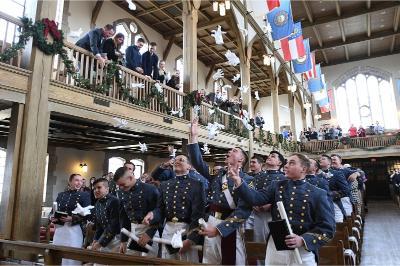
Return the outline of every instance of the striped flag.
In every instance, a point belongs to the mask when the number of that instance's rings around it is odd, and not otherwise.
[[[266,0],[267,12],[267,13],[271,11],[275,8],[279,7],[280,5],[280,0]]]
[[[315,61],[315,55],[313,51],[311,54],[311,69],[308,71],[304,73],[304,79],[307,80],[312,79],[310,78],[315,78],[317,77],[317,73]]]
[[[330,99],[327,98],[323,99],[317,102],[320,108],[321,113],[326,113],[330,111],[330,107],[329,100]]]
[[[319,91],[324,88],[324,82],[321,81],[321,73],[320,64],[318,64],[315,66],[316,72],[316,76],[308,80],[308,87],[309,91],[313,93]]]
[[[302,31],[300,22],[296,22],[298,23],[295,23],[293,33],[288,37],[284,39],[280,40],[281,47],[283,54],[284,60],[287,61],[293,60],[302,57],[304,57],[306,53],[303,41]]]

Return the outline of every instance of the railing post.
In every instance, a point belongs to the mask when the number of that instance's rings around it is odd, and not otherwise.
[[[44,264],[47,265],[61,265],[62,259],[54,250],[46,249],[44,253]]]

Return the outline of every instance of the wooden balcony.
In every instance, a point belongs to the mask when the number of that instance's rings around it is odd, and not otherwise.
[[[378,157],[383,156],[398,155],[400,151],[400,134],[395,132],[389,135],[377,135],[355,138],[344,138],[341,140],[333,140],[311,141],[301,144],[301,151],[311,154],[333,153],[338,153],[345,157],[369,157],[374,156]]]

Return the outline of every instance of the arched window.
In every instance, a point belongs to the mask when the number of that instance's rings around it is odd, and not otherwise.
[[[351,73],[341,80],[335,90],[335,99],[338,124],[340,124],[346,131],[352,124],[357,127],[361,126],[367,127],[378,122],[386,129],[395,129],[399,128],[399,122],[397,116],[397,110],[395,102],[394,89],[390,77],[367,71],[359,71],[356,73]]]
[[[108,172],[110,172],[115,173],[115,172],[118,168],[123,167],[126,161],[125,160],[125,159],[118,157],[111,157],[108,161]]]
[[[131,45],[135,44],[138,38],[143,38],[146,42],[144,46],[140,49],[140,53],[142,54],[148,50],[148,42],[147,38],[138,25],[131,19],[121,19],[114,22],[114,28],[116,29],[116,33],[122,33],[125,37],[124,43],[121,48],[121,52],[125,53],[126,48]]]
[[[135,166],[134,176],[137,178],[139,178],[144,172],[144,161],[140,159],[133,159],[129,161],[132,162]]]
[[[0,148],[0,202],[1,202],[3,187],[4,178],[4,174],[6,159],[6,150]]]

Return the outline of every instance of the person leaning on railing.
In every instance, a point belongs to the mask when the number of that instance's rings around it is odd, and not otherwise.
[[[103,41],[108,38],[114,35],[114,29],[112,25],[111,24],[107,24],[102,28],[97,28],[92,30],[85,34],[82,38],[77,41],[75,45],[82,48],[87,50],[93,53],[102,66],[106,63],[106,58],[102,57],[103,48],[102,50]]]
[[[141,74],[143,74],[142,61],[142,55],[140,54],[140,50],[144,45],[145,42],[143,38],[138,38],[136,42],[136,45],[132,45],[127,48],[126,51],[126,67],[132,70]]]
[[[123,54],[120,50],[120,49],[124,42],[124,36],[122,33],[118,33],[112,38],[110,38],[104,41],[103,46],[103,52],[107,54],[107,59],[112,61],[116,63],[118,62],[122,63],[123,55]]]

